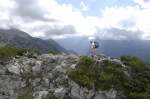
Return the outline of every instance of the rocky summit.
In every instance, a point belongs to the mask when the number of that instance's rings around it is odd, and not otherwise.
[[[87,56],[82,57],[74,55],[58,54],[59,55],[47,54],[41,55],[34,55],[34,57],[29,57],[27,55],[16,57],[8,61],[4,60],[0,62],[0,99],[148,99],[150,96],[150,79],[142,79],[142,82],[135,83],[130,82],[137,79],[133,76],[139,77],[143,75],[139,73],[150,73],[150,70],[145,66],[143,71],[138,71],[138,69],[133,70],[132,67],[127,67],[131,64],[126,63],[126,57],[124,57],[124,60],[112,58],[101,55],[94,58],[86,57]],[[148,87],[146,88],[138,88],[139,86],[142,87],[143,83]],[[137,87],[137,90],[132,88]],[[137,98],[131,98],[133,97],[139,97]],[[129,81],[125,82],[124,80]],[[135,62],[132,64],[136,64]],[[135,74],[141,75],[139,76]]]

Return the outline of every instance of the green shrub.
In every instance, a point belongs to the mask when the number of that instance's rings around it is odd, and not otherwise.
[[[120,58],[122,62],[126,65],[128,70],[130,73],[130,78],[132,79],[128,79],[125,83],[124,86],[124,90],[127,95],[126,94],[127,98],[128,99],[150,99],[149,97],[150,97],[150,70],[147,66],[149,65],[150,66],[149,62],[144,61],[136,57],[130,56],[123,56]]]
[[[148,62],[142,60],[137,57],[131,56],[121,56],[120,58],[123,63],[128,66],[132,68],[133,71],[131,72],[137,72],[144,71],[146,69],[146,65],[150,65]]]
[[[125,96],[126,98],[123,99],[150,99],[149,97],[150,95],[150,70],[147,68],[148,62],[143,61],[136,57],[124,56],[121,57],[121,61],[128,67],[124,67],[118,63],[112,62],[108,60],[105,60],[100,63],[96,63],[96,61],[91,58],[84,56],[85,57],[81,57],[78,64],[77,65],[76,69],[73,69],[68,71],[68,75],[70,78],[81,86],[83,87],[87,87],[89,89],[95,88],[97,90],[102,90],[107,91],[111,89],[112,88],[120,92],[121,92],[121,96]],[[128,75],[124,72],[126,72],[130,75]]]
[[[93,59],[90,57],[85,56],[81,56],[79,62],[80,65],[91,65],[93,63]]]
[[[4,47],[2,48],[0,48],[0,59],[6,59],[11,58],[17,56],[15,55],[22,56],[24,53],[29,52],[37,52],[31,49],[19,48],[18,48]]]
[[[34,96],[18,96],[18,98],[16,99],[35,99]]]
[[[73,70],[69,72],[69,77],[73,80],[80,85],[84,87],[88,87],[86,88],[91,89],[94,82],[95,81],[91,80],[89,76],[90,74],[89,75],[82,70]]]
[[[51,51],[53,50],[49,51],[50,54],[55,54],[53,55],[61,54],[61,53],[57,51]]]
[[[150,93],[139,93],[133,92],[132,94],[131,92],[127,98],[130,99],[150,99]]]
[[[91,89],[94,83],[92,76],[93,74],[90,69],[91,69],[92,65],[94,62],[92,59],[92,58],[84,56],[82,56],[81,58],[80,56],[79,64],[76,69],[77,70],[72,70],[68,72],[68,73],[70,77],[71,78],[80,85],[84,87],[90,88]]]

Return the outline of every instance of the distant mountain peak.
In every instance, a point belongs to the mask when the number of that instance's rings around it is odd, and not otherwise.
[[[14,28],[6,29],[2,29],[1,27],[0,32],[0,34],[4,34],[5,32],[5,35],[12,36],[16,36],[25,37],[29,37],[31,36],[27,33],[18,29]]]
[[[2,44],[2,45],[20,48],[29,48],[38,50],[43,53],[43,52],[45,53],[54,51],[55,52],[68,52],[53,40],[48,41],[40,39],[41,38],[36,38],[31,36],[27,33],[23,31],[19,30],[15,28],[11,28],[9,29],[0,29],[0,41]],[[1,48],[1,43],[0,46]]]

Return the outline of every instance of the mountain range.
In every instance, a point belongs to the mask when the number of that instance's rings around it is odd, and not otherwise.
[[[10,47],[24,48],[28,48],[35,49],[42,53],[53,52],[67,52],[66,50],[53,40],[52,39],[46,40],[45,40],[38,38],[33,37],[28,34],[27,33],[17,29],[11,28],[13,29],[0,29],[0,47],[7,47],[5,46]]]
[[[54,39],[56,40],[50,39],[45,40],[38,38],[36,38],[31,36],[27,33],[17,29],[11,28],[13,29],[0,29],[0,47],[11,47],[24,48],[28,48],[35,49],[41,52],[41,53],[56,52],[72,53],[82,55],[90,55],[90,45],[88,37],[73,37],[61,39]],[[137,56],[143,59],[150,60],[150,56],[148,54],[150,50],[150,41],[148,40],[144,40],[134,39],[131,37],[133,39],[124,40],[106,40],[96,39],[97,43],[98,41],[100,45],[98,49],[97,50],[97,54],[102,54],[102,53],[108,56],[114,57],[118,57],[124,55],[128,55]],[[115,33],[114,32],[118,33],[119,32],[123,32],[123,34],[127,34],[126,31],[113,29],[106,32],[112,33],[111,32]]]
[[[137,56],[143,59],[150,60],[150,56],[148,54],[150,51],[150,40],[104,40],[96,39],[97,43],[98,41],[100,46],[97,50],[97,54],[102,54],[102,53],[108,56],[117,57],[124,55],[128,55]],[[59,39],[56,40],[60,45],[68,50],[71,50],[75,52],[80,55],[90,55],[90,40],[89,42],[88,37],[75,37],[71,38]]]

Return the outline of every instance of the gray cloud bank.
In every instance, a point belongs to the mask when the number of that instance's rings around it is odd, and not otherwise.
[[[145,21],[146,19],[142,21],[142,26],[138,23],[138,19],[134,19],[134,15],[137,15],[142,13],[142,11],[150,11],[150,7],[149,9],[146,5],[147,8],[143,9],[143,10],[137,7],[133,6],[134,7],[118,8],[108,8],[103,11],[104,12],[102,16],[103,17],[93,16],[84,16],[82,13],[81,9],[77,9],[72,7],[72,5],[60,4],[57,3],[56,0],[6,0],[4,1],[0,0],[2,2],[3,2],[0,6],[0,15],[3,17],[0,17],[0,21],[1,23],[0,27],[3,28],[9,28],[14,27],[29,33],[30,35],[43,38],[50,38],[60,36],[70,35],[89,36],[95,36],[95,35],[102,39],[141,39],[150,38],[150,30],[146,27],[149,21]],[[121,12],[125,11],[130,12],[128,13],[124,13],[128,15],[129,16],[124,17],[124,15],[120,15],[118,19],[114,18],[121,13]],[[137,13],[133,14],[135,10],[140,11]],[[116,12],[111,15],[109,15],[109,13],[113,13],[111,12]],[[149,3],[149,1],[148,0],[144,1]],[[131,16],[129,13],[132,13]],[[133,10],[133,12],[129,11]],[[147,15],[150,16],[150,14]],[[136,1],[138,0],[133,0]]]

